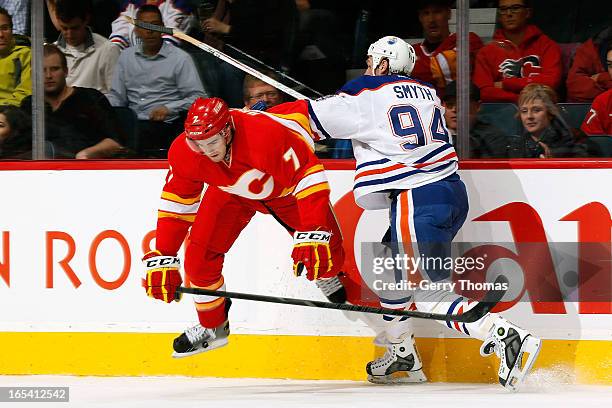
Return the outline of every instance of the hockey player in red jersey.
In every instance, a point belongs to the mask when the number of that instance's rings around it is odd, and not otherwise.
[[[144,255],[146,273],[143,284],[149,296],[168,302],[175,300],[175,288],[182,284],[177,253],[190,228],[189,243],[186,248],[184,270],[190,287],[225,290],[222,270],[225,254],[256,212],[271,214],[294,237],[293,262],[295,275],[306,273],[332,302],[344,302],[346,294],[337,276],[344,261],[341,234],[329,201],[329,186],[322,165],[313,153],[312,134],[308,120],[304,115],[285,116],[253,111],[230,110],[223,100],[216,98],[204,99],[198,98],[188,112],[184,132],[172,143],[168,155],[170,167],[161,196],[156,235],[156,249]],[[229,332],[227,301],[223,297],[194,295],[199,324],[187,330],[174,340],[174,357],[184,357],[226,345]]]

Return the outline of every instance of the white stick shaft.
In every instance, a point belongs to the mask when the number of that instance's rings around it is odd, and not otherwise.
[[[176,29],[173,29],[173,36],[188,42],[222,60],[247,73],[263,81],[285,93],[297,99],[309,99],[304,95],[267,76],[231,57],[211,46],[200,41]]]

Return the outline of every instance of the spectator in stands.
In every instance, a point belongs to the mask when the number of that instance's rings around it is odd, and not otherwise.
[[[59,48],[52,44],[45,44],[44,49],[44,85],[46,108],[45,120],[46,138],[55,146],[56,158],[66,158],[87,159],[112,157],[122,150],[119,140],[120,130],[111,106],[103,94],[95,89],[67,86],[66,81],[68,70],[66,58]],[[23,100],[22,108],[31,113],[31,95]]]
[[[6,9],[0,7],[0,105],[8,105],[19,106],[21,102],[26,96],[31,94],[31,55],[29,47],[15,44],[12,31],[13,25],[11,16]]]
[[[509,139],[507,135],[496,127],[478,117],[480,109],[480,93],[478,88],[474,84],[470,83],[470,105],[469,116],[470,158],[501,158],[508,157],[508,143]],[[454,144],[456,144],[457,132],[457,90],[456,81],[452,81],[446,85],[445,93],[442,99],[442,103],[445,108],[445,121],[447,126],[453,137]]]
[[[561,82],[562,71],[560,47],[537,27],[528,23],[532,13],[531,0],[499,0],[498,6],[499,20],[502,27],[494,32],[493,41],[481,49],[477,55],[473,78],[474,83],[480,88],[482,102],[509,102],[516,103],[520,92],[527,85],[533,83],[545,84],[554,89],[558,88]]]
[[[13,27],[12,32],[19,35],[28,36],[29,32],[30,14],[29,15],[30,1],[28,0],[0,0],[0,8],[4,8],[12,17],[12,21]]]
[[[284,102],[284,94],[271,85],[249,74],[245,75],[243,91],[245,107],[250,109],[257,103],[261,101],[265,103],[266,108],[270,108]],[[266,75],[274,79],[277,79],[272,72],[262,72]]]
[[[94,32],[108,39],[112,32],[112,23],[120,13],[120,2],[116,0],[92,0],[93,6],[92,16],[89,25]]]
[[[120,15],[112,22],[112,32],[109,38],[112,43],[123,49],[127,48],[135,44],[138,40],[138,36],[134,29],[134,27],[125,17],[137,18],[137,13],[140,7],[147,5],[151,5],[158,8],[162,17],[160,24],[171,28],[177,28],[186,33],[192,25],[195,25],[195,19],[192,14],[191,1],[187,0],[121,0]],[[180,41],[169,35],[164,34],[163,39],[175,45],[179,45]]]
[[[593,102],[591,108],[584,121],[580,129],[588,135],[608,135],[612,136],[612,89],[608,89],[608,90],[597,96]],[[612,76],[612,44],[609,44],[607,49],[606,62],[607,72],[608,76]]]
[[[575,102],[590,103],[599,95],[607,90],[612,89],[612,78],[610,72],[610,67],[606,65],[612,58],[608,57],[606,58],[612,45],[612,26],[606,28],[597,35],[588,40],[577,48],[571,68],[569,72],[567,80],[568,102]]]
[[[5,105],[0,107],[0,159],[26,159],[31,158],[32,141],[31,132],[31,120],[22,110],[17,107]]]
[[[122,52],[119,59],[114,73],[111,91],[108,96],[112,106],[126,106],[135,111],[139,120],[137,141],[130,141],[130,147],[140,154],[147,154],[151,157],[163,157],[172,140],[183,131],[183,116],[196,98],[208,96],[204,90],[193,61],[186,52],[171,44],[162,40],[161,33],[136,27],[135,32],[141,43]],[[144,22],[158,25],[162,25],[162,17],[159,9],[153,5],[144,5],[137,11],[137,18]]]
[[[449,22],[451,15],[451,0],[419,0],[417,3],[418,17],[423,29],[424,41],[413,45],[417,55],[417,61],[413,70],[411,76],[420,80],[430,83],[436,87],[439,95],[443,95],[444,89],[448,82],[456,80],[457,74],[457,62],[456,49],[457,39],[455,33],[450,33]],[[469,35],[470,51],[470,60],[473,64],[477,52],[483,47],[483,43],[479,36],[470,31]]]
[[[291,73],[300,80],[320,92],[326,94],[332,94],[343,85],[346,80],[346,72],[345,43],[340,25],[340,20],[335,12],[347,13],[348,5],[342,4],[344,8],[340,9],[338,0],[294,0],[299,14],[299,21],[295,49],[297,61]]]
[[[581,130],[588,135],[608,135],[612,136],[612,88],[596,97],[592,105],[590,110],[581,126]],[[611,64],[612,60],[608,62]]]
[[[225,3],[225,16],[219,17],[214,16],[201,22],[202,28],[205,32],[220,35],[225,42],[277,69],[281,69],[286,72],[291,69],[293,58],[293,47],[297,30],[298,15],[295,0],[219,0]]]
[[[91,0],[47,0],[50,15],[53,22],[61,33],[56,44],[65,55],[68,63],[68,70],[67,85],[96,89],[105,94],[110,91],[113,71],[120,53],[120,49],[112,45],[110,41],[98,34],[93,32],[89,25],[93,11]]]
[[[212,17],[200,19],[200,28],[209,44],[213,44],[227,54],[252,66],[253,62],[245,53],[269,66],[287,73],[291,70],[295,52],[294,48],[298,24],[298,14],[294,0],[219,0],[214,13]],[[210,67],[216,70],[222,82],[219,92],[220,96],[227,102],[230,107],[242,107],[243,93],[244,72],[226,63],[218,61],[211,61]]]
[[[518,150],[513,156],[533,158],[582,157],[587,155],[585,146],[575,142],[575,135],[562,118],[556,104],[557,98],[555,91],[550,86],[534,83],[526,86],[521,92],[518,99],[519,115],[524,128],[522,139],[522,143],[518,144]]]

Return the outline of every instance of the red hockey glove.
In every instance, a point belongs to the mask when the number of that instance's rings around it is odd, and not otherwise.
[[[179,272],[180,264],[179,258],[175,256],[164,256],[158,250],[147,252],[142,259],[145,267],[146,274],[142,281],[142,285],[145,289],[148,296],[170,303],[174,300],[179,301],[182,296],[175,297],[176,288],[182,284],[182,278]]]
[[[306,267],[308,280],[315,280],[322,277],[330,271],[333,265],[329,243],[330,243],[331,233],[322,229],[320,230],[302,232],[298,231],[294,232],[294,245],[292,253],[294,274],[299,277],[302,273]]]

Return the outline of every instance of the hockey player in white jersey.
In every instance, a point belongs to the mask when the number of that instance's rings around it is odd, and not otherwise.
[[[349,82],[336,94],[313,101],[296,101],[293,109],[308,110],[311,127],[321,139],[330,138],[351,139],[357,164],[354,179],[354,194],[357,204],[365,209],[388,209],[390,222],[388,237],[394,252],[401,255],[450,256],[449,244],[466,219],[468,208],[467,190],[457,174],[458,159],[445,124],[442,105],[434,87],[409,77],[416,60],[415,50],[399,37],[387,36],[369,46],[366,74]],[[496,314],[489,313],[474,323],[439,322],[468,336],[483,340],[481,355],[486,356],[495,353],[500,357],[499,380],[502,385],[515,391],[533,364],[541,345],[540,340]],[[367,364],[368,380],[378,383],[427,381],[415,345],[409,319],[399,320],[386,316],[385,331],[374,341],[388,349],[384,356]],[[404,309],[413,302],[420,311],[451,314],[469,311],[477,302],[444,290],[399,291],[384,297],[379,294],[381,306],[396,309]],[[421,269],[422,278],[434,282],[450,280],[450,270]]]

